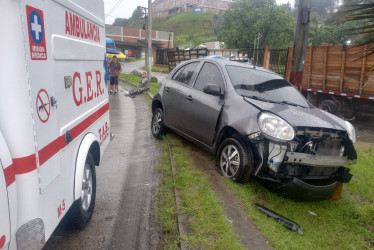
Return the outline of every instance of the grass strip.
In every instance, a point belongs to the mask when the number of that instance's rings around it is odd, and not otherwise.
[[[357,165],[351,167],[351,171],[354,175],[352,181],[344,186],[341,200],[337,201],[305,202],[294,202],[290,200],[282,198],[266,189],[257,181],[252,178],[249,182],[242,184],[237,184],[227,180],[228,185],[245,206],[250,216],[263,233],[271,245],[275,249],[366,249],[374,247],[374,185],[373,181],[374,175],[374,160],[373,147],[368,148],[357,148],[358,156],[359,161]],[[294,232],[286,229],[280,224],[268,218],[253,207],[252,202],[257,202],[290,219],[299,224],[305,235],[301,236]],[[311,214],[314,212],[317,216]]]
[[[242,249],[240,242],[236,236],[230,223],[226,218],[222,209],[219,204],[217,199],[214,194],[210,189],[207,181],[201,172],[195,169],[189,157],[184,151],[179,140],[175,138],[169,139],[169,143],[173,145],[172,152],[177,170],[176,180],[175,184],[179,191],[182,204],[182,213],[189,216],[189,223],[190,229],[189,236],[186,240],[189,248],[194,249]]]
[[[152,66],[151,67],[151,71],[154,72],[166,73],[167,74],[169,73],[169,69],[168,67]],[[141,69],[146,71],[148,67],[147,66],[143,66]]]
[[[140,81],[142,78],[141,76],[137,76],[133,74],[130,74],[120,73],[119,78],[122,80],[135,85],[138,86]],[[160,86],[160,84],[156,81],[150,81],[150,83],[149,92],[154,96],[157,92]]]
[[[129,59],[131,60],[127,61],[127,63],[131,63],[139,61],[143,61],[146,59],[142,58],[132,58],[134,59]]]

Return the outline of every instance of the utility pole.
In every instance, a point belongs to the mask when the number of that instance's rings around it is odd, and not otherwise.
[[[304,68],[304,64],[307,44],[308,44],[309,20],[309,0],[299,0],[296,29],[292,58],[291,73],[290,78],[290,82],[300,88],[302,81]]]
[[[147,38],[148,48],[148,52],[147,71],[147,75],[150,80],[151,78],[151,57],[153,56],[152,47],[152,10],[151,12],[152,4],[152,0],[148,0],[148,22],[147,29],[148,27],[147,34],[148,32]]]

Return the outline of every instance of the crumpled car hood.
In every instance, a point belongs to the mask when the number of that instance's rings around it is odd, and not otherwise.
[[[340,130],[346,131],[346,127],[344,121],[340,118],[329,113],[321,110],[317,108],[307,108],[297,107],[289,105],[284,104],[270,103],[265,102],[251,99],[251,98],[244,97],[244,100],[258,108],[261,111],[268,111],[273,113],[277,115],[282,118],[294,127],[324,128]]]

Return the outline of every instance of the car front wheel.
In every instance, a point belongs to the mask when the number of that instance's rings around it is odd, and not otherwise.
[[[249,162],[247,153],[244,147],[240,141],[234,138],[228,138],[223,141],[218,150],[217,159],[216,159],[218,171],[225,177],[229,178],[235,182],[242,182],[243,180],[249,172]]]
[[[164,124],[164,120],[163,112],[161,108],[157,108],[153,113],[151,125],[152,134],[155,138],[159,139],[163,138],[162,137],[166,132],[166,128]]]

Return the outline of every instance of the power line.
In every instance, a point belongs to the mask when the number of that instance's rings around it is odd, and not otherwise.
[[[106,16],[110,16],[112,13],[113,12],[116,10],[123,1],[124,0],[119,0],[112,8],[109,12],[106,13]]]

